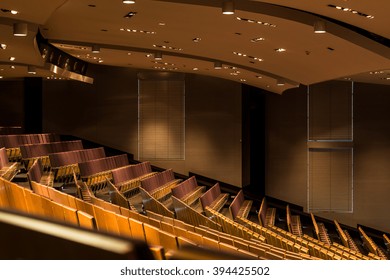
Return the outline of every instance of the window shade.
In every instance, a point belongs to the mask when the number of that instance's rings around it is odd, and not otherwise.
[[[352,141],[353,137],[352,98],[352,84],[343,82],[334,82],[332,83],[320,84],[309,87],[309,106],[308,110],[309,120],[309,141]]]
[[[309,212],[324,211],[352,212],[353,208],[353,148],[343,148],[341,149],[309,149],[309,204],[308,202]]]

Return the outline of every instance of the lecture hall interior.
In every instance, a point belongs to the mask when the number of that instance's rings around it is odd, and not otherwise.
[[[0,243],[0,259],[240,259],[283,260],[388,260],[390,252],[390,1],[324,0],[309,1],[267,0],[1,0],[0,5]]]

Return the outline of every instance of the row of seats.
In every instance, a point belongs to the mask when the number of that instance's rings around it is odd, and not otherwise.
[[[81,150],[56,153],[49,154],[49,159],[52,171],[54,175],[54,180],[55,182],[68,184],[73,182],[74,174],[76,175],[76,179],[80,177],[80,172],[78,164],[84,162],[106,157],[105,152],[103,146],[98,148],[86,149]]]
[[[91,188],[94,193],[101,192],[107,192],[107,180],[112,180],[112,174],[111,170],[121,167],[129,165],[128,157],[126,154],[101,158],[84,162],[77,163],[80,171],[80,177],[82,181],[86,183],[87,186]]]
[[[152,176],[157,173],[152,171],[151,167],[150,162],[144,162],[134,165],[127,165],[111,170],[112,178],[113,183],[117,188],[124,196],[128,198],[133,196],[139,193],[139,188],[141,185],[141,181]]]
[[[0,147],[5,147],[7,150],[7,154],[9,161],[14,162],[20,162],[22,157],[20,149],[20,146],[28,144],[47,143],[59,141],[58,136],[54,134],[49,133],[47,134],[29,134],[7,135],[0,135]]]
[[[83,149],[83,145],[81,140],[77,140],[73,141],[66,141],[46,143],[41,143],[24,145],[20,146],[21,155],[22,157],[22,161],[24,165],[26,170],[29,170],[32,165],[36,159],[41,158],[44,169],[50,169],[51,165],[50,163],[49,154],[63,152],[68,151],[81,150]]]

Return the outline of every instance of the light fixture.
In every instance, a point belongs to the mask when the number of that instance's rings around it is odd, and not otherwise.
[[[157,60],[162,60],[162,53],[160,52],[155,52],[154,55],[154,59]]]
[[[11,56],[12,57],[9,57],[10,62],[11,61],[15,61],[16,58]]]
[[[12,12],[10,13],[14,15],[18,14],[18,11],[14,10],[9,11]]]
[[[93,45],[91,49],[92,51],[92,53],[100,53],[100,47],[96,45]]]
[[[13,35],[16,36],[27,36],[28,30],[28,28],[27,23],[14,23],[13,28]]]
[[[277,79],[276,84],[278,86],[284,86],[285,85],[285,81],[282,79]]]
[[[214,69],[218,69],[216,70],[222,69],[222,62],[218,61],[215,61],[214,64]]]
[[[2,43],[0,45],[0,49],[1,49],[5,50],[7,47],[7,45]]]
[[[36,67],[34,66],[29,65],[27,68],[27,72],[30,74],[34,74],[34,76],[37,72],[36,71]]]
[[[317,20],[316,22],[315,20],[314,27],[314,33],[319,34],[327,33],[326,32],[326,24],[325,22],[321,20]]]
[[[286,52],[286,49],[284,48],[278,48],[274,49],[276,52]]]
[[[0,79],[3,79],[3,76],[0,76]]]
[[[226,15],[230,15],[234,14],[235,10],[234,5],[234,1],[232,0],[223,0],[222,7],[222,14]]]
[[[135,1],[133,0],[123,0],[123,2],[122,0],[123,4],[135,4]]]

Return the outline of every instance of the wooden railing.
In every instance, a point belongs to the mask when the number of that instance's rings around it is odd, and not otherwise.
[[[286,208],[286,214],[287,226],[290,232],[294,234],[294,235],[301,236],[303,235],[301,223],[299,215],[291,215],[291,213],[289,205],[287,205]]]
[[[200,198],[203,210],[204,210],[207,216],[212,216],[210,215],[212,214],[207,211],[206,212],[206,207],[209,207],[214,210],[218,212],[221,210],[227,201],[229,197],[229,194],[225,193],[221,193],[219,183],[216,183],[216,184],[203,194]]]
[[[11,181],[14,177],[19,171],[19,164],[16,162],[9,162],[6,150],[5,148],[0,148],[0,177],[1,177],[7,180]]]
[[[232,202],[229,207],[229,211],[234,221],[237,217],[241,217],[245,218],[248,217],[253,201],[251,200],[245,200],[244,195],[242,190],[240,190]]]
[[[190,177],[190,178],[182,182],[171,189],[172,195],[173,196],[177,198],[194,209],[198,212],[202,212],[203,210],[200,203],[200,198],[206,188],[203,186],[198,186],[197,182],[195,177]]]
[[[373,254],[377,256],[381,259],[387,259],[387,257],[386,255],[380,247],[367,235],[363,229],[362,229],[359,225],[358,230],[361,235],[361,237],[366,248]]]

